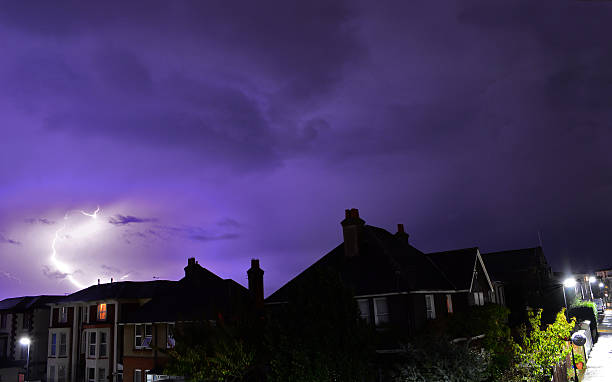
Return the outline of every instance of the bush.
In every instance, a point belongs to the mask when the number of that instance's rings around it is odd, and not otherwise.
[[[391,381],[396,382],[475,382],[486,381],[490,376],[488,372],[491,358],[490,353],[483,349],[472,349],[462,345],[457,345],[441,340],[437,340],[419,346],[405,345],[404,350],[391,373]]]
[[[595,322],[598,313],[597,310],[597,306],[594,302],[590,301],[584,301],[577,298],[571,305],[569,311],[567,312],[571,312],[573,308],[588,307],[592,308],[593,314],[594,319],[595,317]]]

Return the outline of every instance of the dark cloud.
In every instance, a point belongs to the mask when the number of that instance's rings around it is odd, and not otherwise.
[[[27,223],[32,224],[38,223],[46,225],[52,225],[56,224],[56,222],[48,219],[46,218],[29,218],[25,219],[26,224]]]
[[[68,273],[64,273],[58,270],[51,270],[48,266],[44,266],[42,269],[42,274],[43,272],[44,276],[50,279],[54,279],[61,280],[66,279],[69,275]]]
[[[129,215],[126,216],[118,214],[109,218],[108,222],[113,225],[120,226],[127,225],[131,223],[146,223],[155,222],[158,220],[155,218],[141,218]]]
[[[224,227],[240,227],[241,225],[237,220],[230,218],[226,218],[219,220],[217,223],[217,225]]]
[[[17,245],[21,245],[22,243],[16,240],[11,239],[6,237],[1,233],[0,234],[0,243],[3,243]]]
[[[116,274],[121,273],[121,270],[118,268],[111,266],[103,264],[99,267],[103,270],[112,273]]]
[[[216,232],[195,226],[157,226],[156,234],[162,237],[166,235],[174,236],[197,241],[206,241],[229,240],[240,238],[240,235],[236,233]]]

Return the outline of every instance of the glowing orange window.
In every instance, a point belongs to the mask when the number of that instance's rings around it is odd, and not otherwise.
[[[100,303],[102,304],[98,304],[97,308],[97,312],[98,320],[106,320],[107,314],[107,308],[105,303]]]

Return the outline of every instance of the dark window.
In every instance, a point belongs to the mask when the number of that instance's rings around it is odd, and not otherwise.
[[[376,325],[380,325],[385,324],[389,322],[389,314],[387,302],[387,299],[383,297],[384,298],[378,298],[374,299],[375,322]]]
[[[99,357],[106,357],[107,355],[107,337],[106,333],[101,331],[100,334],[99,353]]]
[[[7,314],[5,313],[0,313],[0,328],[2,329],[6,329],[7,327]]]
[[[56,356],[57,337],[57,334],[55,333],[54,332],[51,336],[51,340],[50,355],[52,356]]]
[[[67,337],[66,333],[60,333],[59,355],[60,356],[66,356],[67,354]],[[58,378],[59,380],[59,375]]]

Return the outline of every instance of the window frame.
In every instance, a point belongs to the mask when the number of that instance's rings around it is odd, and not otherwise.
[[[101,331],[99,332],[98,351],[98,357],[100,358],[104,357],[108,357],[108,337],[106,332],[105,331]],[[101,350],[104,349],[104,352]]]
[[[59,336],[59,341],[58,357],[66,357],[68,353],[67,348],[67,334],[60,331]],[[63,353],[62,351],[63,348]]]
[[[58,365],[57,378],[57,382],[66,382],[67,375],[66,368],[66,367],[67,366],[59,364],[61,365]],[[61,373],[59,372],[63,371],[63,373]]]
[[[371,324],[372,320],[371,321],[371,316],[370,303],[369,299],[365,298],[366,299],[357,299],[357,302],[360,314],[360,318],[364,320],[367,324]],[[362,309],[362,305],[360,304],[364,304],[367,305],[367,310],[365,313]]]
[[[101,367],[97,368],[96,381],[99,382],[104,382],[104,381],[106,378],[106,368],[99,368]],[[100,376],[103,374],[103,377]],[[101,372],[102,370],[102,373]]]
[[[107,304],[105,303],[99,303],[101,304],[97,304],[97,314],[96,316],[98,321],[107,321],[108,316],[107,313]]]
[[[427,294],[426,293],[425,298],[426,318],[429,320],[436,319],[435,300],[435,295],[433,294]]]
[[[47,382],[55,382],[55,365],[49,365],[49,372],[47,376]]]
[[[153,338],[153,325],[149,323],[142,324],[135,324],[134,335],[134,349],[151,349],[151,346]],[[151,334],[147,336],[147,328],[150,328]],[[141,338],[140,345],[137,345],[137,338]],[[139,327],[141,330],[139,335],[138,333]],[[147,339],[149,339],[148,341],[147,343]]]
[[[133,380],[133,382],[142,382],[142,369],[134,369]],[[139,375],[139,379],[137,381],[136,376],[137,375]]]
[[[377,326],[387,324],[390,322],[390,317],[388,299],[385,297],[382,297],[373,299],[375,325]],[[386,308],[386,312],[384,313],[379,313],[378,308],[378,304],[376,304],[380,301],[384,301]],[[385,318],[381,320],[381,317]]]
[[[51,333],[51,338],[49,352],[49,356],[54,357],[58,356],[57,355],[57,333]]]
[[[88,338],[87,340],[88,344],[87,357],[90,358],[96,358],[97,352],[97,343],[98,345],[97,337],[97,333],[94,329],[94,331],[89,331],[88,334]],[[93,341],[92,343],[92,339],[93,337]],[[93,353],[92,355],[92,351],[93,349]]]
[[[62,307],[59,307],[58,318],[58,322],[61,323],[67,323],[68,321],[68,307],[64,306],[60,306]]]
[[[173,323],[167,323],[166,328],[166,348],[168,349],[173,348],[176,346],[175,337],[174,339],[175,324]]]
[[[87,370],[87,382],[96,382],[96,374],[95,376],[96,371],[95,367],[88,367]],[[92,377],[91,373],[93,370],[93,377]]]

